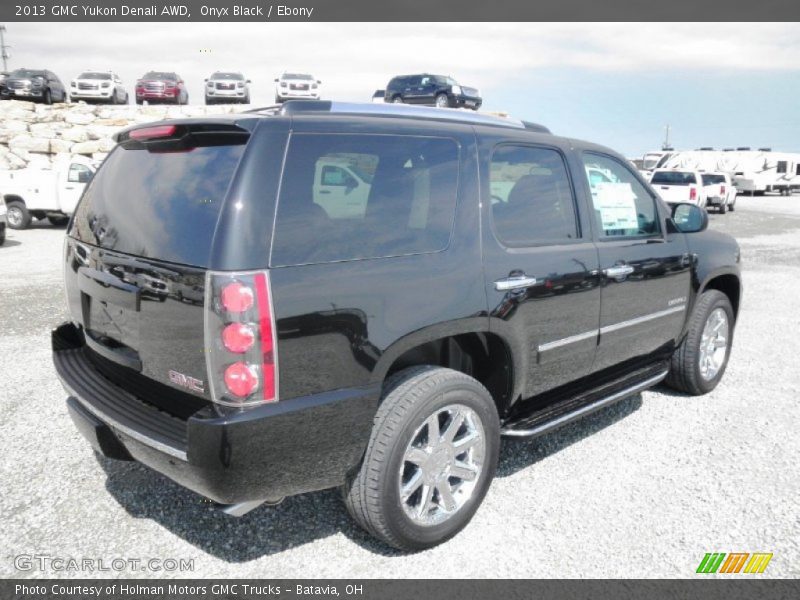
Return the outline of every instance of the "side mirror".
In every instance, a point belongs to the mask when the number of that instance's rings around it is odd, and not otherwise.
[[[680,203],[672,205],[672,219],[673,223],[678,230],[683,233],[695,233],[703,231],[708,228],[708,214],[706,210],[694,204],[686,203]]]
[[[247,84],[251,84],[251,80],[249,79],[247,79],[246,82]]]
[[[280,79],[276,78],[275,77],[274,82],[279,82],[279,80]]]
[[[318,84],[322,84],[321,80],[317,80],[316,83]]]
[[[203,82],[208,82],[208,78],[207,78],[203,80],[205,81]]]

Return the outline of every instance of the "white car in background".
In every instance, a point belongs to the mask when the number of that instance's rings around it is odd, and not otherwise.
[[[281,103],[287,100],[296,99],[309,99],[318,100],[321,96],[321,81],[317,80],[313,75],[294,72],[284,72],[280,77],[275,79],[275,103]]]
[[[706,202],[707,206],[715,206],[720,214],[725,214],[728,210],[735,211],[735,205],[737,190],[734,186],[731,178],[728,173],[718,172],[703,172],[701,175],[704,189],[706,196]]]
[[[116,73],[109,71],[102,71],[88,70],[83,72],[71,81],[69,95],[73,102],[81,100],[88,102],[94,101],[115,104],[127,104],[129,100],[128,92],[124,88],[122,81]]]
[[[208,105],[218,103],[239,103],[250,104],[250,85],[251,81],[238,72],[222,71],[217,71],[205,80],[205,104]]]
[[[706,202],[706,193],[702,181],[702,175],[699,171],[675,169],[655,169],[650,177],[650,184],[664,201],[672,203],[691,203],[705,208]]]

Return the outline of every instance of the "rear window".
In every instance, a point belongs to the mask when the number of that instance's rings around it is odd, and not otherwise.
[[[702,181],[704,186],[716,184],[720,184],[725,183],[725,178],[723,175],[713,174],[704,174],[700,177],[702,177]]]
[[[284,168],[273,239],[272,266],[281,266],[416,254],[443,250],[449,242],[457,196],[459,148],[455,141],[443,138],[403,136],[294,134],[291,139]]]
[[[652,184],[675,185],[688,185],[697,183],[695,174],[691,172],[673,171],[662,171],[654,173],[651,182]]]
[[[201,146],[185,152],[149,152],[144,149],[125,149],[118,146],[108,157],[87,188],[76,211],[71,234],[84,242],[120,252],[172,262],[203,267],[208,265],[209,252],[216,224],[230,183],[245,146],[241,145]]]

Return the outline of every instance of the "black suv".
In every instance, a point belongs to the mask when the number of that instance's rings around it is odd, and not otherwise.
[[[46,104],[50,104],[54,102],[68,102],[68,94],[64,85],[54,73],[48,70],[39,70],[22,68],[11,72],[5,79],[3,83],[3,94],[5,98],[40,101]]]
[[[513,120],[434,109],[305,101],[257,112],[138,125],[119,133],[117,145],[88,185],[69,226],[65,248],[65,283],[71,319],[52,333],[53,357],[75,425],[104,457],[140,461],[237,515],[294,494],[341,486],[349,513],[368,531],[397,548],[418,549],[441,543],[465,526],[479,506],[495,473],[501,436],[535,436],[662,382],[691,395],[712,391],[725,372],[741,296],[738,244],[729,236],[708,230],[706,210],[690,204],[666,205],[622,156],[602,146],[553,136],[544,127]]]
[[[429,105],[441,108],[456,108],[463,107],[478,110],[483,102],[478,89],[459,85],[453,78],[445,76],[428,74],[395,76],[387,85],[384,98],[385,102]]]

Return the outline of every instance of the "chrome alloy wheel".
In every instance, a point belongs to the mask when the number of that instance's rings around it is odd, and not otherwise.
[[[717,375],[724,364],[727,352],[729,333],[729,327],[727,313],[721,308],[717,308],[712,311],[707,320],[703,331],[700,343],[699,362],[700,375],[707,381],[711,380]]]
[[[7,220],[9,225],[13,227],[18,227],[22,225],[23,219],[23,212],[18,206],[12,206],[8,207],[7,214]]]
[[[484,427],[477,413],[465,405],[453,404],[436,410],[414,433],[404,455],[399,475],[400,500],[406,515],[417,525],[432,526],[446,521],[460,510],[472,496],[482,473],[486,448]]]
[[[435,103],[437,107],[441,108],[445,108],[448,107],[449,102],[447,96],[444,94],[440,94],[440,95],[436,97]]]

